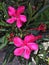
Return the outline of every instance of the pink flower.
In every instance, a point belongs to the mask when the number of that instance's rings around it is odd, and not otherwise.
[[[44,32],[46,31],[46,24],[42,23],[41,23],[37,29],[38,30]]]
[[[24,13],[25,7],[26,6],[20,6],[16,9],[10,6],[8,8],[8,13],[11,18],[10,18],[5,21],[10,24],[14,23],[15,22],[16,22],[16,26],[19,28],[22,27],[23,23],[25,23],[27,21],[26,16],[21,13]]]
[[[34,42],[32,41],[35,41],[35,37],[32,35],[27,35],[24,39],[23,41],[22,39],[18,37],[14,37],[14,40],[13,41],[15,46],[17,47],[14,51],[14,55],[19,56],[21,56],[25,58],[25,59],[29,59],[30,57],[30,55],[32,51],[36,51],[38,48],[38,44],[37,44]]]
[[[42,39],[42,35],[38,35],[37,37],[36,35],[36,40]]]

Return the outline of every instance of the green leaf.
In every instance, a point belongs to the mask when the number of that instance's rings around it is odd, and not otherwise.
[[[9,44],[13,44],[13,42],[9,42]]]
[[[26,26],[29,24],[32,17],[32,7],[30,3],[29,3],[27,11],[28,15],[28,24],[27,22]]]
[[[38,35],[39,31],[35,30],[30,30],[27,32],[34,34],[34,35]]]
[[[49,63],[49,58],[47,59],[48,61],[48,65]]]
[[[28,12],[30,19],[32,16],[32,7],[30,3],[29,3],[28,8]]]
[[[2,39],[1,43],[2,41],[2,44],[0,46],[0,50],[6,46],[8,42],[7,38],[6,37],[5,35]]]
[[[15,57],[13,53],[9,55],[11,56],[10,57],[9,62],[12,62]]]
[[[43,12],[48,8],[49,8],[49,5],[47,5],[45,6],[36,13],[35,16],[33,16],[32,20],[36,19],[38,15],[39,15]]]
[[[2,6],[4,14],[5,21],[8,17],[7,8],[6,9],[6,5],[3,1]]]
[[[8,31],[5,29],[0,29],[0,31]]]
[[[13,55],[14,47],[15,46],[11,45],[9,46],[8,46],[6,50],[7,50],[4,58],[3,65],[4,65],[5,60],[7,64],[8,60],[10,61],[11,61],[10,57],[12,58],[14,57],[12,57],[11,56],[12,53]],[[10,60],[9,60],[9,59],[10,59]]]
[[[0,1],[0,10],[2,10],[2,3]]]
[[[39,58],[40,57],[36,56],[36,65],[39,65]]]
[[[1,65],[6,65],[6,59],[3,64]]]
[[[0,20],[0,25],[3,26],[12,26],[2,20]]]
[[[32,63],[30,61],[28,65],[32,65]]]

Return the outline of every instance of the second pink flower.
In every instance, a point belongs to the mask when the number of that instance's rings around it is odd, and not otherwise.
[[[11,24],[15,22],[16,22],[16,26],[19,28],[22,27],[23,23],[25,23],[27,21],[26,16],[21,13],[24,13],[25,7],[26,6],[20,6],[16,9],[11,6],[9,6],[8,9],[8,13],[11,18],[10,18],[5,21],[10,24]]]

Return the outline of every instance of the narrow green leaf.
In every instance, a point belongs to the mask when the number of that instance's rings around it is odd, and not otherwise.
[[[32,19],[33,20],[40,14],[44,11],[49,7],[49,5],[44,6],[41,10],[39,10],[36,14]]]
[[[36,65],[39,65],[39,58],[40,57],[36,56]]]
[[[30,3],[29,2],[28,9],[28,13],[31,18],[32,16],[32,7]]]
[[[48,61],[48,65],[49,63],[49,58],[47,59]]]
[[[7,40],[6,36],[5,35],[2,39],[2,44],[0,46],[0,50],[6,46],[8,41]]]
[[[6,59],[3,64],[1,65],[6,65]]]
[[[30,61],[28,65],[32,65],[32,63]]]
[[[15,46],[12,45],[8,46],[6,50],[7,50],[4,58],[3,65],[5,61],[6,59],[6,63],[7,63],[11,56],[11,54],[13,54],[14,47]],[[11,60],[10,59],[10,61],[11,61]]]
[[[9,62],[12,62],[15,57],[13,54],[14,53],[10,54],[10,57]]]
[[[27,22],[26,26],[29,24],[32,17],[32,7],[30,3],[29,2],[28,8],[28,12],[27,10],[28,16],[28,24]]]
[[[35,30],[30,30],[27,32],[34,34],[34,35],[38,35],[39,31]]]
[[[5,20],[5,22],[2,20],[0,20],[0,25],[3,26],[12,26],[10,25],[8,23],[7,24]]]
[[[5,21],[8,17],[7,8],[6,9],[6,5],[3,1],[2,6],[4,14]]]
[[[11,44],[13,44],[13,42],[8,43]]]
[[[0,1],[0,10],[2,10],[2,3]]]

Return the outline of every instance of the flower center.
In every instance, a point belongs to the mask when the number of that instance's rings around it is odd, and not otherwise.
[[[24,46],[27,46],[27,44],[24,40]]]

